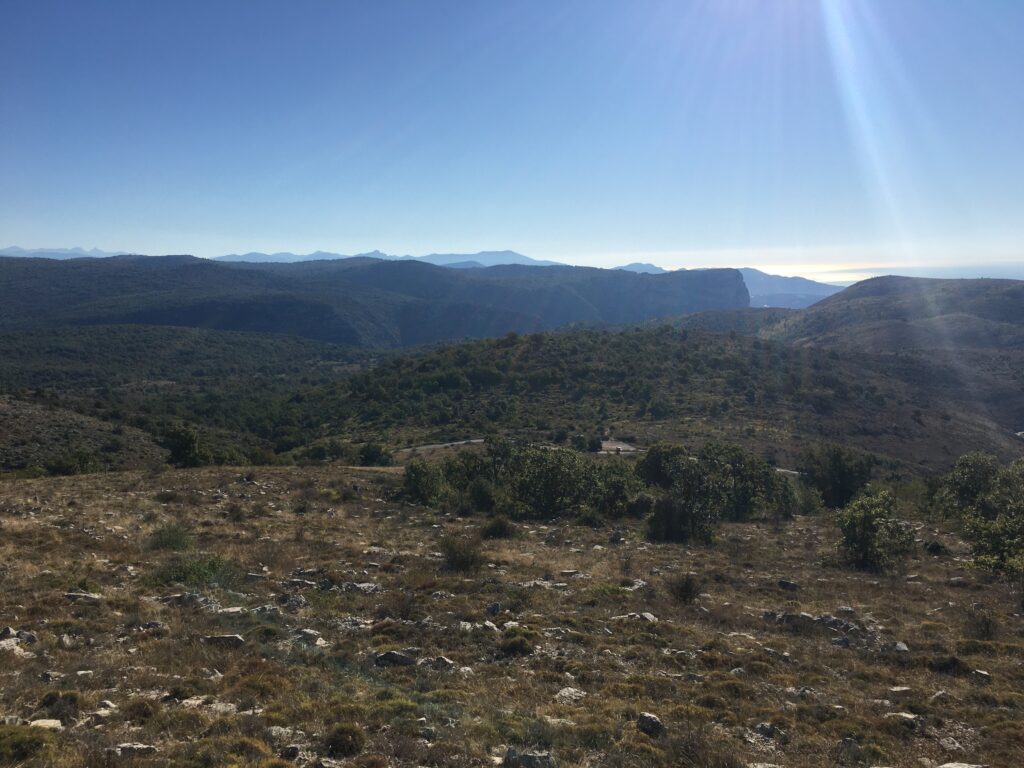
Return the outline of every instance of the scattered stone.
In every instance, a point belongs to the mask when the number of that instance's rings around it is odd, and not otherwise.
[[[68,651],[73,650],[77,645],[74,639],[70,634],[61,634],[58,640],[58,644],[61,649]]]
[[[392,650],[376,654],[375,659],[375,665],[382,667],[412,666],[416,664],[416,659],[412,656],[402,652]]]
[[[582,700],[587,695],[584,691],[570,687],[565,687],[558,692],[555,697],[556,701],[560,704],[567,705],[572,705]]]
[[[795,582],[788,580],[784,579],[780,579],[777,583],[778,587],[783,590],[788,591],[799,591],[799,585]]]
[[[233,649],[242,647],[245,643],[244,639],[241,635],[235,634],[219,635],[205,636],[202,641],[214,646]]]
[[[502,763],[505,768],[556,768],[556,764],[550,752],[532,751],[520,751],[514,747],[508,747]]]
[[[643,620],[649,623],[654,624],[658,623],[658,618],[649,612],[644,612],[639,615]]]
[[[322,648],[329,647],[330,644],[322,638],[321,633],[313,629],[307,629],[303,629],[298,632],[300,639],[309,644],[315,647]]]
[[[301,746],[297,744],[292,744],[284,747],[278,753],[279,757],[286,760],[296,760],[300,757],[302,750]]]
[[[73,602],[95,603],[103,600],[102,595],[83,591],[73,591],[65,593],[65,598]]]
[[[343,592],[356,592],[364,594],[372,594],[379,593],[384,591],[383,587],[379,584],[371,582],[362,582],[358,583],[352,582],[347,582],[340,585]]]
[[[884,715],[884,719],[899,721],[911,726],[915,726],[920,722],[920,717],[916,714],[905,712],[892,712]]]
[[[16,637],[12,637],[4,640],[0,640],[0,651],[6,651],[18,658],[25,659],[32,659],[37,655],[21,647],[21,641]]]
[[[637,728],[643,733],[653,738],[659,737],[665,733],[665,726],[658,716],[652,713],[646,712],[641,712],[638,717],[637,722]]]
[[[117,745],[116,749],[117,753],[123,757],[138,757],[151,755],[155,754],[158,750],[157,746],[141,743],[125,743]]]
[[[422,659],[418,662],[419,665],[428,667],[436,671],[448,671],[454,668],[455,663],[443,655],[431,658],[430,657]]]
[[[965,588],[969,586],[970,582],[964,577],[960,576],[955,576],[957,577],[952,577],[947,580],[947,585],[951,587],[958,588]]]
[[[986,764],[969,764],[961,762],[950,762],[938,766],[938,768],[990,768],[990,766]]]
[[[60,720],[56,719],[39,719],[28,722],[30,726],[43,729],[57,731],[63,730],[63,726]]]
[[[954,738],[948,736],[940,738],[939,743],[944,750],[948,752],[960,752],[964,751],[963,746]]]
[[[889,642],[883,643],[880,649],[882,653],[900,655],[909,654],[910,650],[906,643],[898,641]]]

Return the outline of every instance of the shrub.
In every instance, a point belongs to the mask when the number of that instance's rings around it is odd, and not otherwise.
[[[671,488],[679,469],[689,458],[686,450],[683,446],[666,443],[657,443],[649,448],[646,454],[636,465],[636,473],[647,485],[654,485],[664,489]]]
[[[666,587],[669,594],[677,601],[684,604],[691,604],[697,599],[703,587],[703,581],[697,574],[692,573],[678,574],[674,575],[666,580]]]
[[[841,531],[840,551],[845,561],[857,568],[880,571],[888,569],[913,548],[913,533],[907,526],[893,518],[895,499],[888,490],[858,498],[837,514],[837,521]]]
[[[455,572],[468,572],[476,570],[483,565],[484,559],[480,541],[473,537],[457,535],[447,535],[440,541],[440,548],[444,558],[444,569]]]
[[[341,723],[333,727],[325,738],[324,745],[327,754],[331,757],[351,757],[360,753],[365,748],[366,737],[362,729],[353,723]]]
[[[225,586],[237,583],[242,571],[236,564],[217,555],[201,555],[194,557],[178,557],[160,567],[152,576],[152,580],[159,585],[179,583],[192,587],[208,586],[215,583]]]
[[[502,655],[507,657],[524,656],[531,655],[535,649],[531,633],[519,627],[516,627],[505,631],[502,639],[499,645],[499,650]]]
[[[193,539],[189,529],[179,524],[171,523],[158,528],[151,533],[146,542],[146,549],[151,551],[160,550],[183,551],[189,549],[193,546]]]
[[[965,536],[973,545],[975,563],[981,567],[1008,576],[1016,577],[1024,583],[1024,460],[1019,460],[1005,467],[1000,467],[994,457],[976,453],[963,456],[956,463],[952,472],[943,479],[937,495],[940,504],[947,513],[957,515],[963,523]]]
[[[405,466],[403,486],[403,493],[409,499],[415,502],[426,505],[434,505],[442,501],[448,493],[449,489],[441,469],[438,465],[430,463],[422,459],[414,459]]]
[[[40,706],[51,718],[59,720],[66,725],[76,720],[82,707],[82,695],[76,691],[49,691],[40,702]]]
[[[823,502],[828,508],[837,509],[846,506],[869,482],[875,458],[867,454],[835,444],[824,444],[807,449],[802,456],[799,468],[803,474],[805,482],[820,493]]]
[[[192,426],[180,424],[169,428],[163,435],[163,444],[169,450],[171,463],[184,467],[194,467],[209,463],[211,458],[208,452],[201,446],[197,430]]]
[[[0,763],[7,764],[15,764],[29,759],[39,754],[51,743],[53,738],[50,732],[37,728],[27,726],[7,725],[0,725]]]
[[[714,531],[720,520],[722,494],[716,484],[716,479],[706,474],[696,462],[687,462],[679,465],[677,478],[668,494],[658,500],[648,520],[648,537],[655,541],[667,541],[685,543],[692,540],[707,542],[712,540]]]
[[[508,539],[513,537],[516,532],[516,528],[513,523],[503,516],[499,516],[492,519],[482,528],[481,533],[482,538],[487,539]]]

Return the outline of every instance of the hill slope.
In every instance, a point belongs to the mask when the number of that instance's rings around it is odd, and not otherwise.
[[[226,330],[284,333],[321,341],[361,346],[397,347],[520,331],[546,330],[574,323],[615,324],[710,309],[746,306],[749,297],[739,272],[732,270],[646,275],[588,268],[511,266],[456,270],[410,261],[385,261],[369,258],[287,264],[219,263],[183,256],[58,260],[0,257],[0,294],[8,299],[0,308],[0,330],[18,330],[72,324],[132,324],[185,326]]]

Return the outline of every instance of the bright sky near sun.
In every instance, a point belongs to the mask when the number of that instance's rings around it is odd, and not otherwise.
[[[0,1],[0,245],[91,248],[208,256],[249,250],[421,253],[513,249],[534,257],[606,267],[639,260],[675,267],[754,266],[841,280],[866,269],[1024,261],[1024,4],[1019,0],[457,0],[332,0]]]

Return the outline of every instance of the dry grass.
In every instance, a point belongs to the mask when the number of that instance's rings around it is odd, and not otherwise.
[[[327,756],[331,734],[342,724],[361,754],[332,758],[349,766],[487,766],[509,746],[551,748],[560,766],[741,765],[758,761],[786,766],[863,765],[919,766],[918,758],[1008,766],[1024,764],[1024,628],[1017,597],[1003,585],[983,583],[965,564],[963,545],[944,531],[925,529],[919,536],[945,542],[951,554],[913,558],[901,575],[877,576],[834,567],[836,530],[826,519],[800,518],[778,529],[768,522],[727,525],[712,548],[648,544],[638,523],[624,527],[625,542],[609,544],[609,530],[563,524],[519,524],[514,539],[483,539],[479,571],[446,569],[440,543],[450,536],[476,541],[487,518],[460,518],[392,501],[400,476],[371,470],[262,468],[247,479],[245,470],[219,469],[12,481],[0,486],[0,624],[37,634],[37,642],[20,645],[33,659],[0,650],[0,716],[61,719],[66,729],[42,740],[27,764],[64,767],[124,763],[106,751],[128,741],[155,745],[157,754],[132,758],[137,765],[270,765],[288,743],[304,746],[298,764]],[[420,661],[445,656],[454,664],[378,667],[375,653],[412,648]],[[802,612],[856,623],[847,648],[832,643],[844,632],[798,616]],[[651,739],[635,727],[641,711],[657,713],[668,733]],[[188,547],[152,548],[153,533],[170,530]],[[203,642],[204,636],[241,634],[238,648]],[[906,642],[910,653],[883,653],[884,642]],[[101,594],[99,602],[65,597],[76,589]],[[158,600],[183,591],[199,595],[170,605]],[[697,598],[682,580],[691,571],[700,577]],[[28,732],[15,727],[2,736],[18,745]],[[164,582],[171,572],[188,579],[188,587]],[[558,694],[565,687],[586,693],[579,701]],[[784,621],[765,620],[766,611],[797,616]],[[969,587],[949,586],[951,576],[966,576]]]

